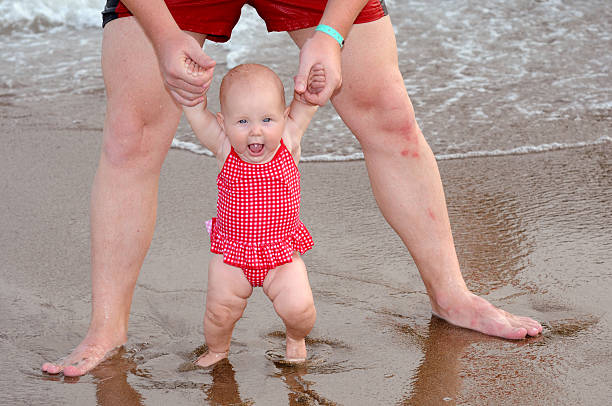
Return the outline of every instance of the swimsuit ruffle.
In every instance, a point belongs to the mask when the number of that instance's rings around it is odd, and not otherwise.
[[[302,222],[298,221],[296,231],[285,239],[271,243],[252,244],[231,240],[226,238],[219,233],[219,227],[216,226],[217,219],[213,218],[210,234],[211,238],[211,252],[219,254],[223,254],[223,261],[227,264],[249,270],[272,269],[278,266],[292,261],[292,256],[295,251],[303,254],[313,247],[314,243],[310,234]]]

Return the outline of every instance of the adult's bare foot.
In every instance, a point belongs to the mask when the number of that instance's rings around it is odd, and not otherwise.
[[[510,339],[522,339],[528,336],[536,336],[542,332],[542,327],[540,323],[535,320],[528,317],[517,316],[507,312],[494,306],[486,300],[468,291],[464,291],[462,294],[454,295],[445,298],[444,305],[431,299],[433,313],[439,317],[454,325],[474,330],[488,335]]]
[[[41,368],[43,372],[50,374],[58,374],[63,372],[64,376],[73,377],[82,376],[94,368],[100,363],[111,356],[124,344],[125,340],[118,342],[110,342],[98,336],[88,334],[88,335],[68,356],[57,361],[44,363]]]

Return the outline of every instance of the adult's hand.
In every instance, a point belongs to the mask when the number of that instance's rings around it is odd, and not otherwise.
[[[329,100],[332,95],[341,85],[342,78],[341,73],[341,49],[337,41],[330,36],[319,31],[315,31],[313,35],[305,42],[301,49],[298,73],[294,78],[295,88],[295,92],[301,95],[310,103],[322,106]],[[321,64],[325,73],[325,82],[323,88],[315,92],[308,85],[308,81],[309,75],[314,65]]]
[[[211,83],[215,64],[214,60],[205,54],[200,44],[193,37],[181,31],[165,39],[156,47],[157,55],[164,83],[176,101],[184,106],[194,106],[202,102],[205,94]],[[195,72],[186,68],[192,60],[199,68]]]

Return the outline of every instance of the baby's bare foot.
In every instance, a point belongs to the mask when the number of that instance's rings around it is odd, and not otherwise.
[[[202,367],[209,367],[224,359],[228,358],[228,352],[215,352],[208,350],[196,360],[195,365]]]
[[[71,377],[75,377],[84,375],[103,361],[113,355],[122,346],[110,345],[104,345],[98,344],[91,340],[86,339],[66,357],[55,362],[49,362],[42,365],[42,371],[49,374],[58,374],[62,371],[65,376]]]
[[[304,362],[307,356],[307,352],[304,338],[298,340],[290,338],[291,337],[287,336],[286,341],[286,356],[285,361],[291,363],[297,363]]]
[[[542,332],[542,326],[537,321],[527,317],[523,317],[514,315],[496,307],[484,299],[469,292],[466,292],[462,295],[453,296],[452,303],[444,307],[438,306],[432,301],[433,313],[439,317],[454,325],[474,330],[488,335],[511,339],[524,339],[527,335],[536,336]]]

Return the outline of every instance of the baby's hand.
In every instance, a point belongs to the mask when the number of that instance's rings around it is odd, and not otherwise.
[[[189,74],[193,76],[200,76],[204,74],[205,70],[205,69],[200,66],[194,61],[190,58],[189,57],[185,57],[184,61],[184,65],[187,72]]]
[[[186,70],[187,74],[188,74],[194,77],[202,76],[206,73],[206,69],[197,64],[195,61],[188,57],[185,57],[184,62],[184,66]],[[212,81],[212,74],[210,80],[206,83],[204,87],[205,87],[207,91]]]
[[[317,94],[321,92],[325,87],[326,79],[325,70],[322,64],[318,63],[313,65],[309,73],[307,81],[307,91],[312,94]],[[300,93],[294,92],[294,98],[301,102],[310,105],[314,105],[307,101],[304,93]]]
[[[307,89],[310,93],[317,94],[321,92],[325,87],[326,78],[325,74],[325,70],[322,64],[318,63],[313,65],[309,73],[307,84]]]

